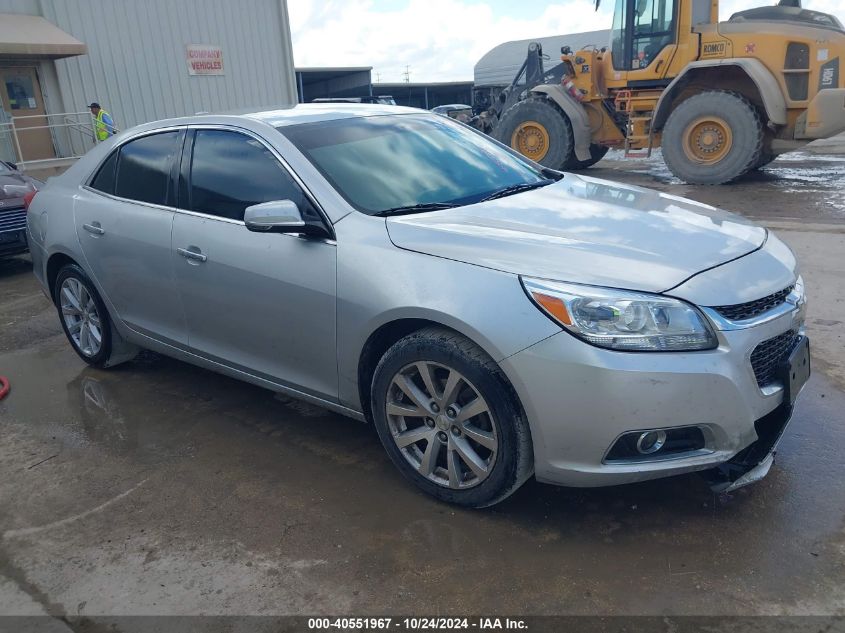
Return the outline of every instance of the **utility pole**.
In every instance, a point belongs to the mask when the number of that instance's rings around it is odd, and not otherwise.
[[[407,64],[406,67],[404,74],[403,72],[405,83],[410,83],[410,77],[411,73],[409,64],[408,66]]]

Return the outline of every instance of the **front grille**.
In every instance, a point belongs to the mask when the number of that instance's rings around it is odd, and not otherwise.
[[[15,210],[4,211],[0,211],[0,232],[17,231],[26,228],[26,209],[13,209]]]
[[[726,318],[735,321],[750,319],[766,312],[779,306],[785,302],[786,298],[793,290],[795,286],[790,286],[780,291],[757,300],[744,303],[724,306],[716,306],[712,308]]]
[[[776,382],[779,378],[778,372],[782,364],[788,357],[798,340],[799,334],[793,330],[761,342],[753,351],[751,355],[751,364],[759,387],[763,388]]]

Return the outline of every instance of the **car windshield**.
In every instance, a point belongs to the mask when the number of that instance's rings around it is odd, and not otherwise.
[[[419,212],[474,203],[500,192],[515,193],[551,182],[548,175],[471,129],[437,115],[388,115],[344,119],[279,127],[279,131],[288,138],[356,209],[371,215],[395,212]]]

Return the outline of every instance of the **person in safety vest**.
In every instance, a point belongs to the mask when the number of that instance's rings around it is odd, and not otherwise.
[[[88,106],[94,119],[95,130],[98,141],[103,141],[107,139],[115,133],[114,123],[112,118],[106,111],[101,108],[100,103],[93,102]]]

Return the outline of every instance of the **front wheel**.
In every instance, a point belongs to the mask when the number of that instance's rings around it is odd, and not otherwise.
[[[544,97],[533,96],[515,104],[504,113],[495,131],[496,138],[535,162],[553,169],[563,169],[573,156],[573,134],[569,119],[552,101]]]
[[[381,441],[395,466],[417,486],[438,499],[470,507],[485,507],[499,502],[515,491],[533,472],[533,457],[529,429],[515,393],[494,361],[471,341],[451,331],[438,328],[426,328],[401,339],[388,350],[377,366],[373,380],[371,395],[373,418]]]
[[[764,130],[760,116],[753,104],[740,94],[724,91],[708,91],[693,96],[680,103],[671,113],[663,129],[662,146],[664,160],[674,175],[688,184],[721,184],[734,180],[760,164],[764,138]]]

